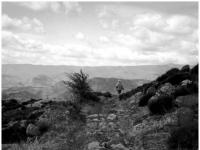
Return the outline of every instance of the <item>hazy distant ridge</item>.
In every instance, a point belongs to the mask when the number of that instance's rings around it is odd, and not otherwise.
[[[111,78],[132,79],[141,79],[152,80],[166,71],[171,68],[176,67],[180,68],[183,65],[154,65],[134,66],[109,66],[91,67],[71,66],[51,66],[20,64],[6,64],[2,65],[2,74],[5,75],[10,75],[18,77],[25,79],[31,79],[39,75],[46,75],[52,78],[56,78],[59,82],[59,80],[64,78],[65,77],[65,73],[77,72],[81,69],[88,74],[89,74],[90,78],[98,77],[107,78]]]

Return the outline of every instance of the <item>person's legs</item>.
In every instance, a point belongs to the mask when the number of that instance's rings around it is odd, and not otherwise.
[[[121,90],[118,90],[118,94],[122,93],[121,92]]]

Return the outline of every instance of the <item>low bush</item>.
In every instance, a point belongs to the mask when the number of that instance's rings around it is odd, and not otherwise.
[[[142,96],[139,101],[139,106],[146,106],[147,105],[149,100],[154,94],[153,93],[149,93],[147,94]]]
[[[43,133],[47,131],[49,129],[50,125],[49,121],[46,119],[42,119],[38,121],[37,124],[38,127],[40,132]]]
[[[191,74],[198,74],[198,64],[194,66],[191,70]]]
[[[166,95],[163,95],[159,96],[153,96],[148,102],[148,107],[151,113],[154,114],[164,114],[168,111],[173,107],[173,97],[171,96]]]
[[[176,74],[177,73],[181,71],[177,68],[173,68],[169,70],[164,74],[160,76],[156,79],[156,81],[161,82],[165,80],[169,77]]]
[[[96,95],[99,96],[103,96],[109,98],[113,97],[111,96],[113,95],[109,92],[92,92]]]
[[[164,80],[163,79],[162,84],[167,83],[171,83],[173,85],[177,85],[182,81],[188,79],[189,79],[190,81],[191,77],[190,73],[185,72],[183,73],[178,73],[171,76],[170,76]]]
[[[190,66],[188,65],[186,65],[181,68],[181,72],[190,72]]]
[[[180,127],[172,131],[171,130],[171,135],[168,140],[168,146],[170,150],[182,149],[185,150],[197,150],[198,148],[198,124],[199,123],[195,122],[192,125],[188,126]]]
[[[185,86],[177,86],[175,90],[174,95],[175,98],[179,96],[184,96],[189,94],[198,93],[198,83],[192,83],[192,84]]]
[[[177,86],[174,93],[174,97],[183,96],[190,94],[189,88],[188,90],[187,87],[182,86],[178,86],[178,88]]]

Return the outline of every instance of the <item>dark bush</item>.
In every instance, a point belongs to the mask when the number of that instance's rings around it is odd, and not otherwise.
[[[3,144],[14,143],[19,142],[26,139],[27,138],[26,134],[26,130],[23,126],[22,128],[19,123],[15,123],[13,124],[8,126],[4,128],[2,128],[2,142]]]
[[[103,92],[104,97],[106,97],[111,98],[112,96],[113,95],[109,92],[105,92],[104,94]]]
[[[149,93],[147,94],[142,96],[139,101],[139,106],[143,106],[142,107],[147,105],[149,100],[154,94],[153,93]]]
[[[173,85],[177,85],[182,81],[186,79],[189,79],[190,81],[191,77],[190,73],[178,73],[176,74],[175,74],[171,76],[170,76],[166,79],[163,81],[162,80],[162,84],[170,82],[168,83],[171,83]]]
[[[80,73],[76,73],[68,74],[69,81],[64,81],[64,84],[68,86],[75,97],[76,101],[82,103],[82,102],[86,102],[90,100],[94,101],[98,101],[99,98],[94,94],[93,93],[93,92],[89,85],[88,80],[88,75],[82,72],[82,70],[80,70]]]
[[[198,64],[194,66],[191,70],[191,74],[198,74]]]
[[[181,72],[190,72],[190,66],[188,65],[186,65],[181,68]]]
[[[187,87],[182,86],[178,86],[178,88],[177,86],[174,93],[174,97],[183,96],[190,94],[190,92],[187,88]]]
[[[190,74],[191,72],[192,80],[193,81],[194,81],[198,83],[198,64],[192,68]]]
[[[129,98],[130,97],[138,92],[141,92],[146,93],[147,89],[154,84],[154,82],[150,82],[150,83],[143,84],[142,86],[138,86],[138,87],[129,91],[125,93],[120,94],[119,97],[120,100]]]
[[[161,82],[164,80],[168,79],[167,78],[180,72],[181,71],[177,68],[173,68],[169,70],[164,74],[160,76],[156,79],[156,81]]]
[[[82,101],[90,100],[98,102],[100,99],[97,95],[92,92],[85,92],[82,98],[83,100]]]
[[[193,83],[191,84],[190,84],[186,86],[177,86],[175,90],[174,95],[175,98],[179,96],[184,96],[189,94],[198,93],[198,87],[197,83]]]
[[[171,135],[168,140],[168,146],[170,150],[182,149],[189,150],[197,150],[198,148],[198,124],[199,123],[195,122],[191,124],[193,125],[188,126],[180,127],[172,131],[171,130]]]
[[[148,107],[151,113],[154,114],[164,114],[168,111],[173,107],[173,97],[171,96],[166,95],[163,95],[159,96],[153,96],[148,102]]]
[[[103,96],[109,98],[113,97],[111,96],[113,95],[109,92],[92,92],[96,95],[99,96]]]
[[[12,99],[8,100],[3,100],[2,103],[3,109],[2,110],[3,112],[14,109],[18,108],[22,106],[16,99]]]
[[[50,125],[48,120],[46,119],[42,119],[38,121],[37,124],[37,125],[39,129],[40,133],[44,133],[45,132],[49,129]]]

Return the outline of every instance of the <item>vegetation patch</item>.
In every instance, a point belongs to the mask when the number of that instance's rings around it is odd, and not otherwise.
[[[173,105],[173,97],[168,95],[162,95],[160,96],[154,96],[150,99],[148,103],[148,107],[151,113],[154,114],[164,114],[171,109],[172,109]]]

